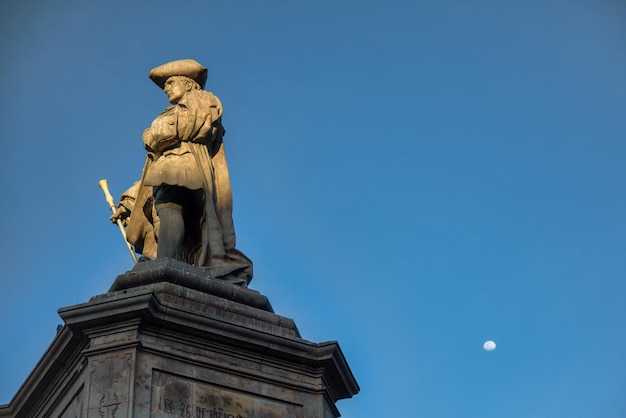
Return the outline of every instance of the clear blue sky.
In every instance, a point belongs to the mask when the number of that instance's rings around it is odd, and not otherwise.
[[[133,267],[96,182],[107,177],[115,197],[139,177],[144,157],[140,133],[167,104],[166,96],[146,77],[150,69],[172,59],[194,58],[209,68],[208,86],[224,103],[225,139],[233,186],[238,247],[256,263],[251,287],[267,295],[278,314],[294,318],[305,338],[314,341],[338,340],[361,387],[361,394],[337,404],[344,417],[387,416],[469,418],[626,417],[626,169],[626,3],[620,0],[364,1],[48,1],[23,0],[5,3],[0,20],[2,115],[1,228],[0,347],[0,404],[9,401],[52,340],[61,320],[55,310],[106,292],[116,276]],[[484,352],[481,344],[490,338],[498,344],[496,351]]]

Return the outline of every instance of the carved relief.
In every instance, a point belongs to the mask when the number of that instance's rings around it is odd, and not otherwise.
[[[92,362],[88,417],[113,418],[120,418],[128,416],[128,404],[130,392],[131,376],[131,365],[132,353],[124,353],[116,355],[94,360]]]

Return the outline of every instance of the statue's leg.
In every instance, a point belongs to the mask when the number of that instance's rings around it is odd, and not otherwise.
[[[163,206],[157,206],[157,211],[160,221],[160,226],[157,251],[157,258],[169,257],[182,260],[182,254],[180,254],[185,233],[184,222],[182,211],[182,207],[172,204],[167,204]]]
[[[185,234],[185,226],[183,214],[183,206],[180,201],[180,187],[176,186],[162,185],[154,188],[155,206],[160,222],[158,239],[157,254],[157,258],[161,258],[168,257],[184,261],[185,254],[183,254],[183,242]]]

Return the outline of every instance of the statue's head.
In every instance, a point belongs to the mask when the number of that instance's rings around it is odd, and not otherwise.
[[[163,89],[168,96],[170,103],[174,104],[181,100],[188,91],[204,88],[207,78],[207,69],[196,61],[191,59],[184,59],[166,63],[155,68],[150,71],[149,76],[159,87]]]
[[[183,99],[188,92],[194,90],[198,90],[202,87],[195,81],[185,76],[173,76],[168,78],[164,85],[163,89],[168,97],[168,101],[172,104],[176,104],[182,99]]]

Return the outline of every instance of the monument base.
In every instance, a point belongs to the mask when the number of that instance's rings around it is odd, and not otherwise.
[[[0,417],[57,417],[64,418],[141,417],[250,418],[319,417],[328,418],[341,416],[334,403],[357,394],[359,389],[337,342],[313,343],[302,339],[293,320],[274,314],[266,298],[255,291],[203,276],[202,281],[189,287],[174,283],[188,283],[190,274],[181,263],[160,260],[152,266],[140,266],[142,276],[152,278],[135,287],[130,287],[128,278],[138,273],[131,271],[117,278],[110,292],[92,298],[89,302],[60,309],[59,313],[65,323],[50,347],[11,402],[0,407]]]

